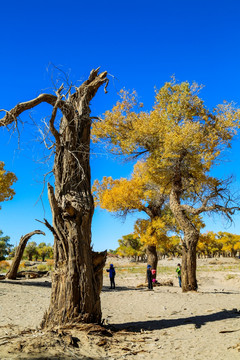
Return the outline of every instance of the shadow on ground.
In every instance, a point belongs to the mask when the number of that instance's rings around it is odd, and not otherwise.
[[[28,357],[21,357],[15,358],[13,359],[26,360],[71,360],[75,359],[80,360],[103,360],[106,358],[93,358],[82,356],[78,356],[74,354],[74,356],[66,356],[62,355],[56,356],[47,356],[49,355],[43,356],[45,355],[33,357],[32,356]],[[14,358],[12,358],[5,358],[10,360]]]
[[[160,330],[179,326],[183,326],[187,324],[194,324],[197,330],[207,323],[218,321],[226,320],[227,319],[240,318],[240,312],[235,309],[232,310],[225,310],[215,313],[206,315],[202,315],[189,317],[175,319],[171,319],[153,320],[149,321],[133,322],[117,324],[111,324],[115,330],[119,330],[123,329],[136,332],[140,332],[143,330]]]
[[[102,292],[109,292],[116,291],[114,292],[121,291],[131,291],[135,290],[142,291],[146,291],[147,288],[142,288],[144,287],[139,288],[133,287],[117,286],[116,287],[115,289],[110,289],[109,286],[103,286],[102,288]]]
[[[217,289],[213,291],[199,291],[199,293],[206,294],[225,294],[240,295],[240,292],[239,291],[229,290],[230,291],[224,290],[217,290]]]
[[[3,358],[11,360],[13,359],[26,360],[71,360],[75,359],[80,360],[103,360],[106,358],[93,358],[82,356],[78,356],[74,354],[74,356],[66,356],[62,355],[56,356],[51,356],[45,355],[47,356],[41,355],[43,356],[38,356],[34,357],[34,356],[27,357],[25,356],[23,357],[22,358],[20,354],[19,357],[15,358]]]
[[[47,287],[51,287],[51,282],[46,280],[41,282],[37,281],[30,281],[8,280],[3,280],[2,283],[7,284],[15,285],[32,286]]]

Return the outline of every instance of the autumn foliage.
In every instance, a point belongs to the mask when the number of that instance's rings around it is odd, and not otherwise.
[[[15,194],[15,191],[11,188],[12,186],[17,180],[16,175],[11,172],[6,171],[4,168],[5,164],[3,164],[5,163],[0,161],[0,202],[11,200]]]
[[[158,187],[159,192],[167,198],[169,207],[178,227],[183,234],[182,263],[182,291],[197,290],[196,269],[196,249],[199,239],[201,226],[196,226],[196,222],[201,224],[201,214],[205,212],[214,212],[223,214],[230,220],[235,211],[240,210],[240,204],[231,191],[231,179],[221,179],[212,175],[211,170],[222,161],[222,154],[226,148],[230,148],[232,139],[239,129],[240,110],[231,103],[225,102],[210,110],[205,106],[204,102],[199,96],[201,86],[187,82],[177,83],[173,77],[172,81],[166,83],[155,95],[155,103],[151,111],[144,111],[142,104],[138,102],[136,92],[129,93],[123,89],[120,93],[120,99],[112,109],[104,114],[104,118],[93,125],[93,141],[107,141],[111,152],[120,154],[126,157],[143,157],[145,164],[145,171],[148,182]]]

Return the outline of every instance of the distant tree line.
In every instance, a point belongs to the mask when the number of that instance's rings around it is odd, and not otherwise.
[[[4,260],[11,252],[13,247],[14,246],[10,244],[10,237],[8,236],[2,236],[3,234],[2,230],[0,230],[0,260]]]
[[[53,246],[50,244],[46,244],[45,242],[41,242],[38,246],[36,242],[33,241],[28,243],[24,251],[23,258],[23,259],[27,259],[30,261],[34,260],[36,261],[40,260],[44,262],[47,259],[52,259],[53,257]],[[10,254],[11,258],[15,256],[16,247],[15,247]]]
[[[210,231],[201,235],[197,246],[197,254],[198,258],[205,257],[233,257],[240,256],[240,235],[238,235],[226,232],[221,232],[215,233]],[[135,234],[130,234],[124,236],[118,240],[119,245],[116,250],[109,250],[109,253],[123,257],[131,258],[137,261],[147,261],[146,248],[146,244]],[[157,254],[159,259],[167,257],[179,257],[182,253],[182,241],[180,236],[165,236],[157,246]]]
[[[46,258],[51,259],[53,258],[53,246],[50,244],[46,244],[45,242],[41,242],[38,246],[36,242],[33,241],[28,243],[24,251],[23,259],[27,259],[30,261],[34,260],[36,261],[40,260],[45,262]],[[0,229],[0,260],[10,259],[14,257],[16,252],[16,247],[12,247],[14,246],[10,244],[10,237],[8,236],[3,236],[2,237],[3,233]]]

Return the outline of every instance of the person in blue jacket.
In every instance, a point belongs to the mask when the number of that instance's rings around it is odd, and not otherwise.
[[[110,284],[110,289],[115,289],[115,276],[116,274],[115,269],[113,265],[114,264],[110,264],[110,268],[105,271],[109,272]]]

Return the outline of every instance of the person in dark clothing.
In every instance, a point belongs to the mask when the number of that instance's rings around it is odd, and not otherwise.
[[[148,289],[151,290],[153,289],[152,280],[152,276],[151,265],[147,265],[147,275],[148,285]]]
[[[115,269],[113,265],[114,264],[110,264],[110,268],[105,271],[109,272],[110,284],[110,289],[115,289],[115,276],[116,274]]]

